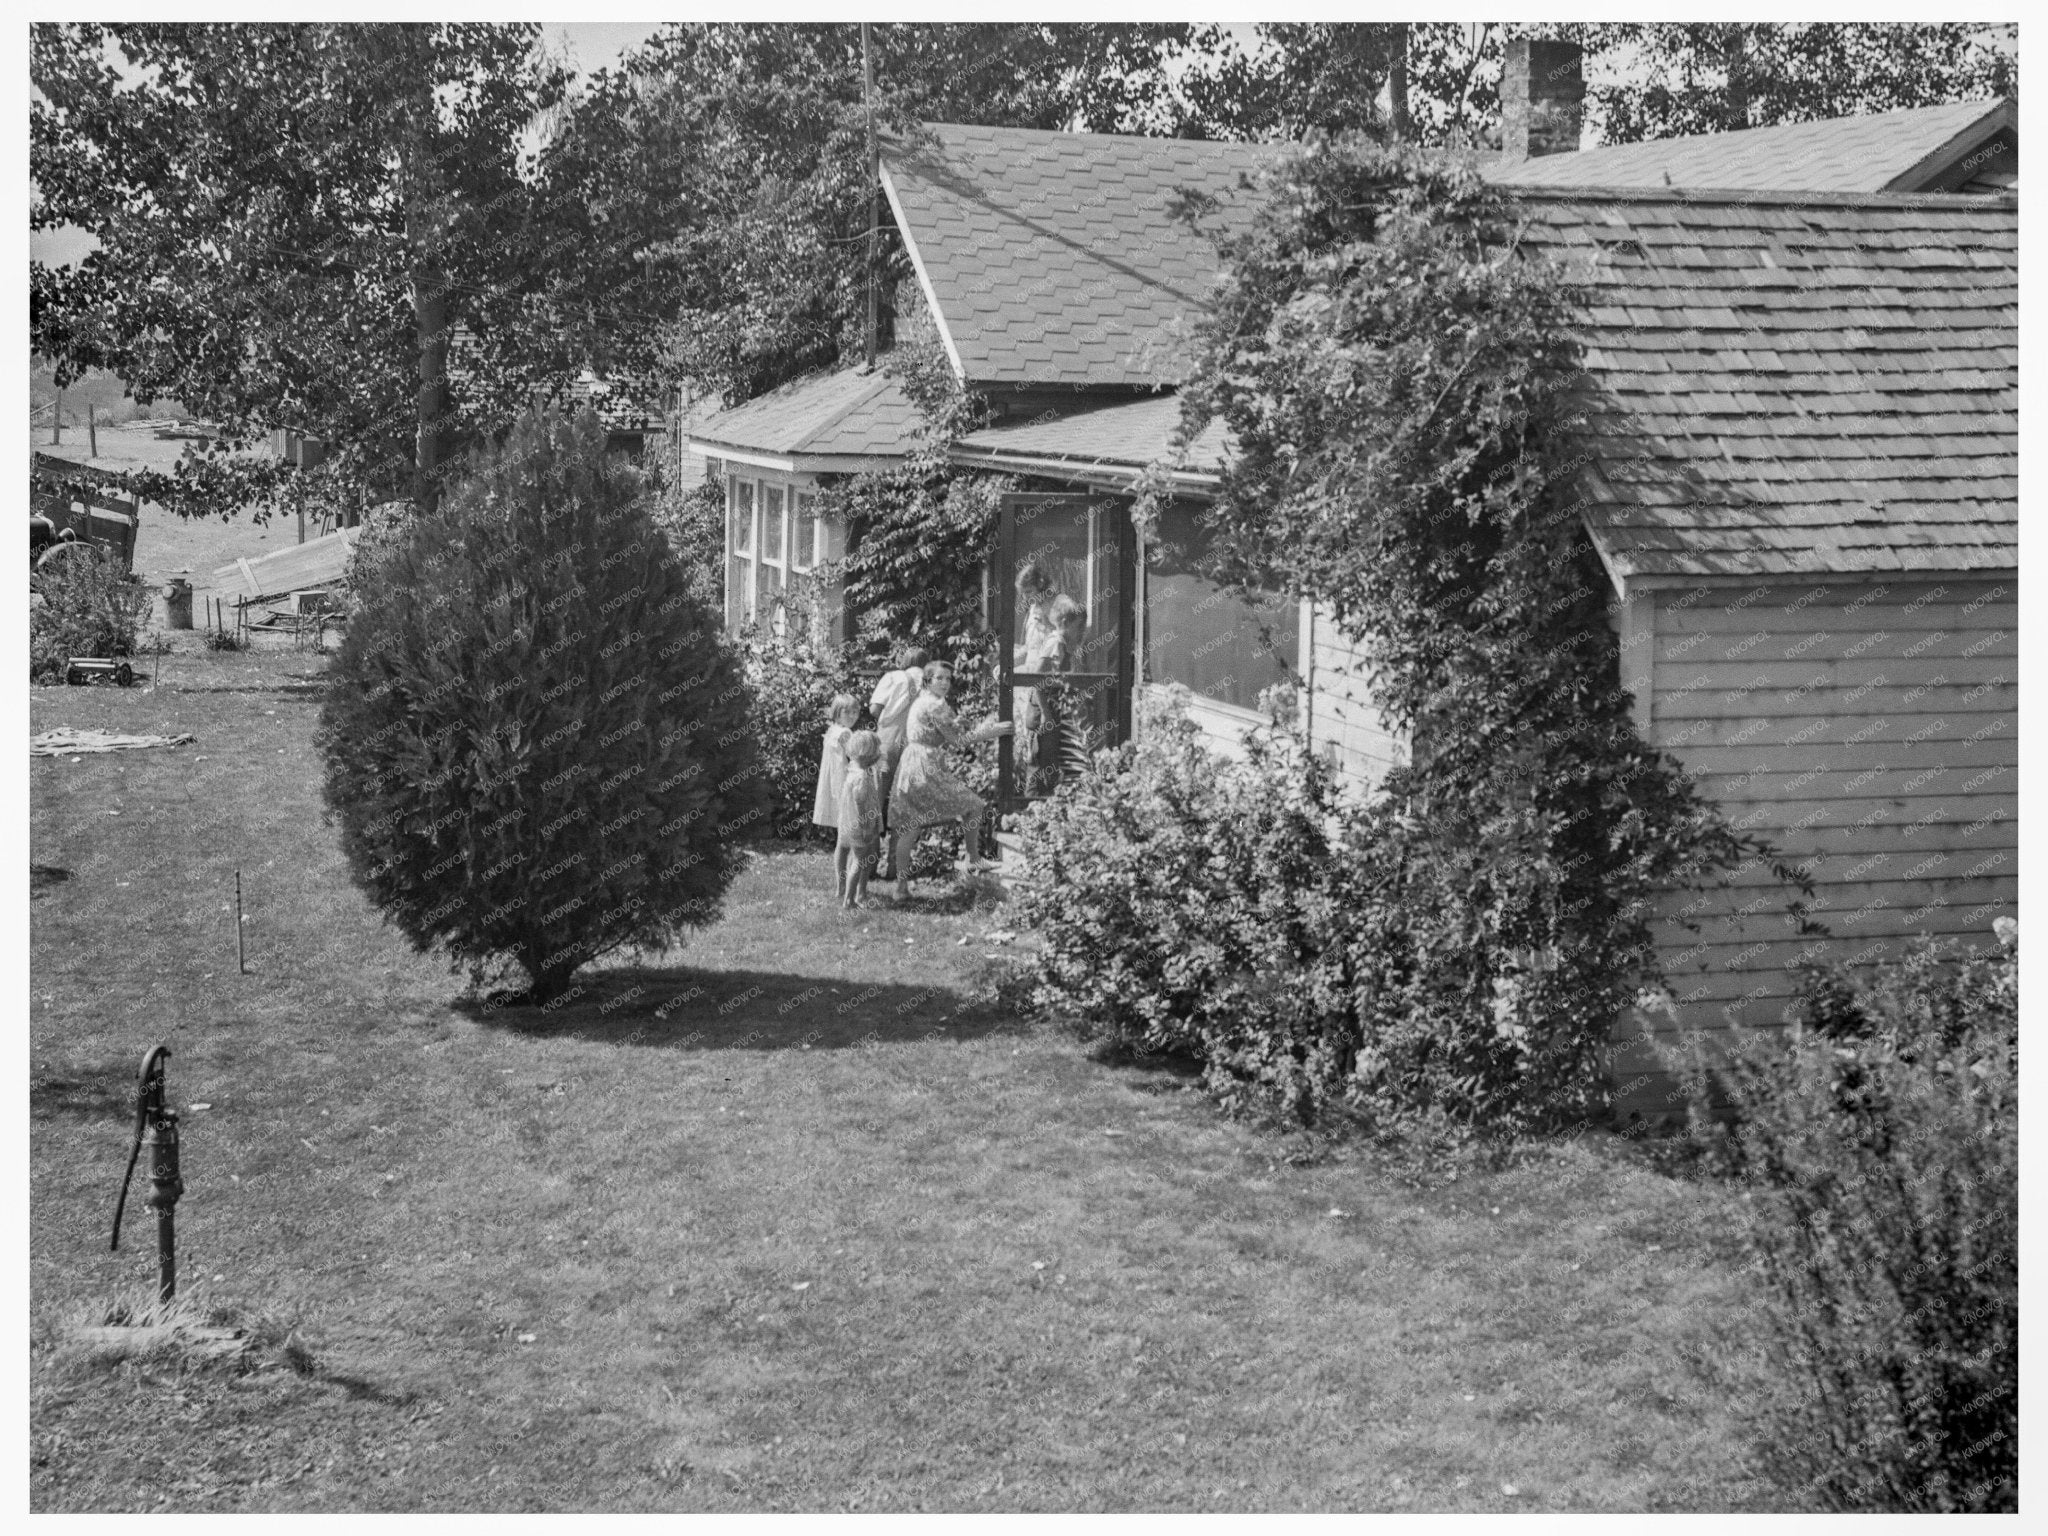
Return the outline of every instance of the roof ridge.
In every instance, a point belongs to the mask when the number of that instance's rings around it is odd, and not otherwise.
[[[1592,184],[1502,183],[1501,189],[1512,197],[1552,201],[1585,201],[1734,204],[1777,207],[1845,207],[1945,209],[1949,210],[1982,209],[2018,210],[2018,193],[1896,192],[1746,188],[1647,187]]]

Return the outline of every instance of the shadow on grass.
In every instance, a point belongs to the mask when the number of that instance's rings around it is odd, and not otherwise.
[[[565,1038],[672,1049],[831,1050],[941,1038],[968,1040],[1024,1031],[1026,1026],[994,1003],[956,988],[862,983],[846,979],[736,970],[708,971],[679,967],[625,966],[582,975],[563,996],[546,1005],[509,1004],[487,999],[463,999],[453,1005],[459,1013],[514,1034],[534,1038]]]
[[[69,870],[60,867],[31,863],[30,870],[31,900],[38,899],[46,895],[49,887],[70,881],[73,877]]]
[[[89,1118],[133,1116],[135,1104],[135,1069],[132,1063],[82,1066],[73,1070],[79,1075],[64,1077],[32,1076],[29,1089],[31,1114],[39,1117],[66,1116]]]
[[[264,694],[288,697],[321,697],[326,693],[328,685],[324,680],[313,682],[284,681],[265,683],[201,684],[187,685],[168,679],[158,690],[164,693],[193,694]]]

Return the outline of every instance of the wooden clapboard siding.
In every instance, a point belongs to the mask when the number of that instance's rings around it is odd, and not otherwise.
[[[1686,722],[1696,719],[1799,717],[1810,721],[1816,714],[1819,693],[1838,695],[1841,718],[1853,715],[1859,724],[1880,715],[1907,709],[1938,716],[1977,711],[2014,712],[2017,702],[2014,665],[2008,658],[2001,672],[1962,680],[1978,663],[1958,661],[1950,672],[1907,686],[1868,684],[1846,689],[1817,678],[1802,688],[1757,688],[1732,697],[1727,692],[1689,691],[1658,692],[1656,702],[1659,721]]]
[[[1711,632],[1697,629],[1683,634],[1658,634],[1655,653],[1661,687],[1697,666],[1796,663],[1814,652],[1800,647],[1812,644],[1816,634],[1825,635],[1825,630],[1801,634],[1763,627],[1746,632]],[[1841,651],[1844,658],[1879,661],[1920,658],[1950,658],[1982,654],[1997,649],[2007,656],[2015,654],[2015,637],[2011,628],[1955,628],[1952,621],[1940,626],[1860,630]]]
[[[1312,605],[1304,615],[1304,652],[1311,696],[1307,710],[1310,748],[1323,754],[1337,770],[1340,782],[1351,793],[1365,795],[1378,787],[1393,768],[1407,763],[1407,740],[1388,727],[1369,692],[1367,659],[1362,649],[1343,635],[1321,607]]]
[[[1654,1048],[1697,1026],[1775,1027],[1788,1018],[1803,964],[1894,957],[1915,934],[1942,935],[1970,949],[1989,946],[1994,918],[2017,915],[2017,591],[2010,578],[1748,586],[1728,593],[1661,591],[1647,608],[1653,619],[1646,721],[1650,738],[1684,764],[1737,828],[1765,838],[1815,882],[1808,912],[1830,932],[1804,937],[1787,922],[1785,889],[1760,860],[1732,873],[1726,889],[1666,897],[1654,928],[1674,1012],[1634,1010],[1617,1024],[1615,1066],[1623,1111],[1654,1115],[1670,1111],[1675,1082]]]

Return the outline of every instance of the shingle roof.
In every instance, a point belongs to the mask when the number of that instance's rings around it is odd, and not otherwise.
[[[1622,575],[2002,570],[2017,567],[2017,200],[2007,197],[1788,198],[1636,193],[1624,198],[1544,192],[1525,194],[1529,246],[1565,257],[1592,294],[1586,360],[1601,395],[1593,422],[1598,502],[1587,518],[1610,565]]]
[[[851,368],[798,380],[698,423],[688,435],[695,450],[715,456],[726,450],[748,451],[792,459],[827,458],[886,458],[903,456],[914,449],[923,420],[894,377],[879,369]]]
[[[1846,192],[1917,191],[1928,187],[1929,161],[1960,136],[1966,141],[1993,131],[2011,117],[2009,105],[1999,101],[1978,101],[1597,148],[1483,167],[1489,179],[1518,186],[1801,190]]]
[[[959,440],[954,447],[958,457],[976,462],[1027,461],[1045,466],[1070,464],[1077,470],[1102,471],[1108,479],[1135,479],[1137,472],[1167,455],[1172,434],[1180,422],[1179,396],[1163,394],[1126,403],[1104,406],[1061,418],[985,428]],[[1197,437],[1179,468],[1197,477],[1216,475],[1231,445],[1226,425],[1217,418]]]
[[[1205,230],[1239,228],[1252,206],[1239,184],[1280,153],[1273,146],[928,124],[929,141],[885,145],[883,167],[891,204],[957,364],[970,384],[1156,385],[1177,382],[1184,369],[1172,346],[1176,320],[1199,311],[1221,266],[1210,237],[1171,216],[1182,188],[1197,189],[1218,203],[1203,221]]]

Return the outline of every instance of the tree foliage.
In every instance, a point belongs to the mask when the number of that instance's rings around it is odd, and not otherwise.
[[[480,454],[437,512],[408,521],[361,578],[365,596],[334,665],[318,737],[326,760],[325,792],[355,878],[410,941],[481,968],[505,958],[523,965],[537,999],[558,995],[581,963],[623,946],[660,947],[713,918],[740,861],[735,841],[765,815],[765,795],[738,665],[653,516],[640,474],[606,453],[602,425],[590,414],[524,416],[501,449]]]
[[[535,24],[70,24],[31,29],[31,228],[77,225],[98,243],[75,269],[31,264],[31,342],[69,377],[88,366],[111,369],[143,400],[174,396],[221,432],[189,450],[174,476],[142,476],[141,491],[181,511],[228,511],[275,492],[285,475],[275,461],[243,452],[276,426],[309,431],[332,445],[326,478],[431,503],[447,448],[504,425],[535,383],[573,376],[573,360],[546,309],[550,273],[575,253],[543,239],[549,214],[520,165],[522,136],[535,117],[561,101],[566,75],[535,52]],[[477,343],[451,387],[446,352],[457,325]]]
[[[1179,56],[1177,98],[1166,120],[1174,133],[1208,138],[1297,139],[1314,132],[1370,131],[1434,143],[1490,140],[1498,122],[1503,45],[1515,36],[1555,37],[1580,43],[1586,50],[1587,112],[1597,143],[1619,143],[2017,94],[2017,51],[2012,29],[1957,23],[1414,23],[1259,23],[1251,32],[1211,25],[1195,29]]]
[[[1602,143],[1623,143],[2005,96],[2017,94],[2017,42],[1991,26],[1951,23],[1670,23],[1590,24],[1551,30],[1583,42],[1596,60],[1613,60],[1626,68],[1589,72],[1589,105],[1597,114]]]

